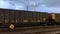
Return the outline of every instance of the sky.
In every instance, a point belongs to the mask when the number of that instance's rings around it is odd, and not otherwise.
[[[53,13],[51,12],[56,13],[60,13],[60,0],[0,0],[0,8],[10,9],[19,10],[26,10],[33,11],[44,12]],[[28,6],[28,10],[27,8]]]

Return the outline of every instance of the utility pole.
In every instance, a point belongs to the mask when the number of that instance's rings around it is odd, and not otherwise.
[[[23,3],[26,5],[26,9],[28,12],[29,9],[29,5],[28,7],[29,1],[28,0],[24,0],[27,2]]]
[[[36,2],[34,0],[33,8],[34,6],[33,10],[36,11]]]
[[[28,12],[29,7],[28,9],[28,4],[26,7],[26,8]]]
[[[28,3],[29,5],[29,1],[27,0],[23,1],[17,1],[25,5],[27,12],[29,8],[29,7]]]
[[[35,1],[32,2],[34,3],[30,6],[32,6],[34,11],[36,11],[36,8],[41,4],[39,2]]]

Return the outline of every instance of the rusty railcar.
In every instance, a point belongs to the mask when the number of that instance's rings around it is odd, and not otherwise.
[[[55,23],[56,21],[59,26],[60,24],[60,14],[59,13],[55,13]]]
[[[60,14],[56,14],[58,13],[54,14],[57,16],[54,17],[56,17],[55,21],[58,22],[60,22]]]
[[[11,23],[18,26],[26,26],[30,25],[28,26],[34,25],[38,25],[39,24],[40,26],[40,23],[45,23],[46,21],[47,18],[48,20],[48,13],[46,12],[36,12],[30,11],[18,10],[5,9],[0,9],[0,21],[1,25],[0,26],[3,27],[4,26],[9,27],[9,26]],[[2,24],[3,24],[3,25],[2,26]]]
[[[58,13],[50,13],[49,16],[50,14],[49,18],[51,18],[51,22],[53,19],[56,25],[60,25],[60,14]]]

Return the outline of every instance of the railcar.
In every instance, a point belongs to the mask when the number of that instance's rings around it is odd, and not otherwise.
[[[50,23],[55,24],[55,19],[54,21],[51,17],[51,19],[48,17],[50,17],[48,12],[41,12],[31,11],[19,10],[6,9],[0,9],[0,27],[8,27],[12,24],[16,27],[23,27],[27,26],[27,27],[31,26],[35,26],[46,25],[50,24],[51,25]]]

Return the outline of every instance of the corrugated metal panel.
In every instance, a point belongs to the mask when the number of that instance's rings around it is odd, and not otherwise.
[[[60,22],[60,14],[56,14],[56,19],[55,20],[56,22]]]
[[[25,15],[24,17],[24,12],[21,12],[20,18],[21,16],[20,20],[21,18],[21,23],[25,23],[23,22]]]
[[[14,15],[15,12],[14,11],[10,11],[10,16],[9,14],[10,18],[9,18],[11,23],[14,23],[15,19],[15,13]]]
[[[20,23],[20,16],[19,13],[20,15],[19,11],[16,12],[15,10],[16,16],[16,23]]]
[[[0,10],[0,23],[5,23],[4,18],[4,11],[2,10]]]
[[[33,16],[32,12],[28,12],[28,14],[29,22],[32,23],[32,18],[33,20],[32,14]]]
[[[42,21],[45,22],[46,20],[47,18],[48,20],[48,13],[41,13],[43,14],[42,17]]]
[[[5,22],[5,23],[9,23],[9,11],[6,10],[4,13],[5,13],[5,18],[4,16]]]

